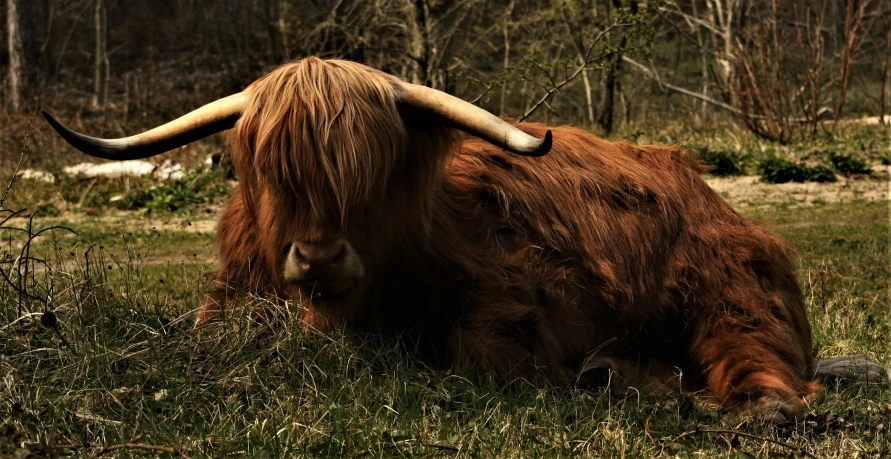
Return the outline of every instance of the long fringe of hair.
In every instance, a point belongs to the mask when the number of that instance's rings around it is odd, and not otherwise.
[[[387,245],[400,243],[394,239],[410,232],[412,241],[429,233],[435,190],[441,183],[445,158],[457,147],[458,133],[414,109],[400,105],[394,87],[395,77],[355,62],[307,58],[280,67],[253,83],[248,89],[250,96],[242,115],[228,138],[240,184],[241,203],[256,226],[260,262],[275,279],[278,270],[277,255],[281,244],[294,237],[306,240],[348,236],[352,239],[374,239],[379,252]]]

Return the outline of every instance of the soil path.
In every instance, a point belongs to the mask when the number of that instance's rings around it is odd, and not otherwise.
[[[852,179],[841,177],[835,183],[799,183],[769,184],[760,182],[760,176],[744,176],[723,178],[715,177],[706,177],[706,182],[735,208],[754,206],[789,205],[793,206],[810,205],[817,203],[834,203],[858,200],[888,200],[891,196],[891,182],[887,178],[891,166],[874,167],[875,174],[883,179],[867,178]]]
[[[705,177],[706,182],[735,208],[778,206],[806,206],[818,203],[836,203],[857,200],[891,200],[891,182],[886,178],[891,172],[891,166],[880,166],[873,169],[880,178],[854,179],[839,177],[839,181],[834,183],[803,183],[769,184],[760,182],[760,176],[718,177]],[[169,233],[213,234],[221,208],[207,209],[195,218],[143,216],[132,212],[109,210],[97,215],[80,213],[40,218],[43,225],[68,224],[76,228],[79,224],[90,225],[99,225],[117,233],[153,230]],[[215,262],[215,250],[211,245],[189,251],[197,253],[169,254],[145,257],[140,263],[153,265],[210,264]],[[799,222],[795,225],[806,226],[814,222]],[[845,225],[842,220],[833,224]]]

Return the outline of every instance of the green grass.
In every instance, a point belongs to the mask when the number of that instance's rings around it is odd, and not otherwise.
[[[190,456],[433,457],[437,456],[500,457],[795,457],[796,450],[767,440],[803,447],[819,457],[841,457],[858,452],[867,458],[891,454],[891,389],[857,382],[829,382],[810,408],[806,422],[778,427],[756,421],[735,423],[688,395],[651,399],[629,394],[550,387],[539,381],[504,384],[474,377],[470,369],[431,369],[390,342],[369,335],[306,336],[284,310],[262,325],[236,312],[220,327],[194,330],[191,315],[200,302],[212,256],[211,231],[189,232],[192,215],[165,214],[176,224],[152,231],[150,217],[136,211],[99,218],[74,210],[71,214],[35,220],[36,225],[64,224],[79,233],[52,232],[31,243],[33,254],[49,263],[18,278],[6,253],[19,253],[25,241],[20,235],[2,234],[0,265],[23,293],[4,282],[0,286],[0,456],[98,454],[103,446],[130,442],[174,449]],[[801,264],[800,277],[814,325],[815,340],[822,357],[861,352],[886,363],[891,361],[891,315],[888,202],[853,201],[801,207],[750,207],[740,210],[785,236],[796,248]],[[713,433],[706,429],[733,429],[755,437]],[[123,449],[108,454],[151,455],[150,451]],[[22,227],[27,220],[17,218],[5,225]]]
[[[230,193],[233,185],[226,180],[226,170],[219,168],[201,168],[186,172],[182,178],[161,183],[150,176],[109,178],[105,177],[87,178],[79,175],[70,176],[55,170],[53,183],[45,183],[34,180],[23,180],[5,204],[6,209],[17,209],[26,208],[35,209],[45,218],[80,212],[96,214],[101,210],[105,214],[109,209],[136,210],[142,215],[158,214],[167,216],[172,214],[183,217],[197,217],[223,202]]]
[[[838,204],[791,208],[780,211],[773,209],[753,209],[747,216],[763,221],[790,241],[799,255],[802,269],[799,276],[809,303],[817,348],[830,348],[833,355],[858,351],[887,359],[891,354],[891,280],[891,250],[889,242],[889,201],[856,201]]]
[[[641,144],[677,144],[699,152],[700,158],[713,166],[718,166],[715,175],[732,175],[736,173],[762,174],[758,163],[766,159],[780,157],[797,164],[801,160],[811,167],[818,166],[830,168],[842,174],[852,174],[868,173],[867,169],[873,165],[891,161],[891,125],[860,125],[853,123],[839,126],[834,133],[830,125],[824,126],[814,138],[786,145],[779,145],[759,138],[753,134],[725,122],[697,126],[686,119],[668,120],[655,128],[624,127],[625,131],[633,129],[633,137],[624,132],[617,133],[617,138],[630,138]]]

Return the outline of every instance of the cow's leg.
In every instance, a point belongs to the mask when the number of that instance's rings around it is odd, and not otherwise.
[[[607,387],[611,390],[618,392],[626,392],[632,389],[643,395],[651,395],[662,396],[672,393],[680,393],[684,388],[684,375],[680,369],[655,360],[639,361],[598,353],[586,358],[579,373],[578,382],[581,387]]]
[[[764,300],[766,304],[756,305],[742,301],[734,305],[724,303],[699,317],[692,343],[692,359],[702,370],[707,387],[724,409],[742,416],[757,415],[776,422],[789,420],[801,414],[809,397],[819,391],[819,384],[807,378],[808,367],[812,363],[810,330],[800,300],[793,295],[784,298],[780,295],[761,297],[756,292],[750,300]]]
[[[225,305],[231,300],[230,289],[219,285],[222,283],[217,274],[213,281],[215,286],[205,297],[197,311],[195,321],[197,326],[200,326],[217,321]]]
[[[555,383],[570,385],[578,383],[585,354],[591,347],[590,323],[574,298],[564,294],[569,290],[553,280],[561,277],[554,275],[549,282],[535,277],[512,280],[511,284],[525,287],[507,290],[498,284],[490,286],[480,282],[471,297],[471,304],[457,322],[452,348],[457,357],[466,361],[470,366],[509,381],[520,378],[544,377]]]
[[[263,265],[260,261],[260,248],[256,233],[258,224],[251,219],[243,203],[241,194],[236,191],[223,212],[218,224],[215,238],[219,253],[219,265],[214,275],[213,285],[201,305],[196,315],[196,325],[202,325],[217,320],[225,307],[237,299],[245,298],[245,301],[252,301],[251,296],[268,296],[272,289]]]
[[[478,317],[469,316],[462,319],[458,328],[452,338],[452,354],[457,361],[459,367],[465,365],[483,375],[491,375],[506,381],[532,377],[535,372],[535,366],[534,357],[528,347],[511,335],[510,326],[502,323],[489,327]],[[504,325],[509,328],[500,328]]]
[[[587,334],[573,328],[572,324],[584,324],[584,319],[562,320],[551,320],[558,312],[553,309],[544,309],[541,304],[516,302],[502,295],[496,305],[491,299],[482,301],[460,319],[455,341],[457,355],[471,366],[508,381],[542,375],[554,383],[587,387],[609,386],[611,390],[624,391],[632,388],[645,395],[660,395],[680,391],[682,383],[681,372],[676,367],[653,360],[640,361],[619,357],[604,349],[584,359],[585,340],[590,339]]]
[[[280,300],[280,296],[269,282],[258,281],[248,284],[249,276],[230,276],[222,268],[215,274],[214,287],[208,292],[196,314],[196,325],[202,325],[213,322],[218,321],[224,310],[229,306],[236,305],[258,318],[265,319],[269,317],[270,308],[276,308],[285,306],[285,302]]]
[[[196,314],[196,325],[202,325],[218,321],[225,308],[237,300],[246,301],[250,301],[248,291],[241,287],[242,282],[238,274],[230,275],[225,266],[220,266],[214,275],[213,284],[201,304]]]

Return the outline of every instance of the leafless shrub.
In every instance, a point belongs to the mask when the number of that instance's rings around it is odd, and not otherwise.
[[[790,141],[805,125],[815,129],[819,110],[825,100],[824,61],[824,41],[822,37],[823,12],[807,11],[807,22],[795,28],[784,27],[783,6],[780,1],[774,0],[765,8],[754,8],[751,17],[753,23],[747,28],[738,42],[734,61],[737,77],[732,90],[736,95],[741,112],[740,119],[751,131],[764,138],[783,143]]]

